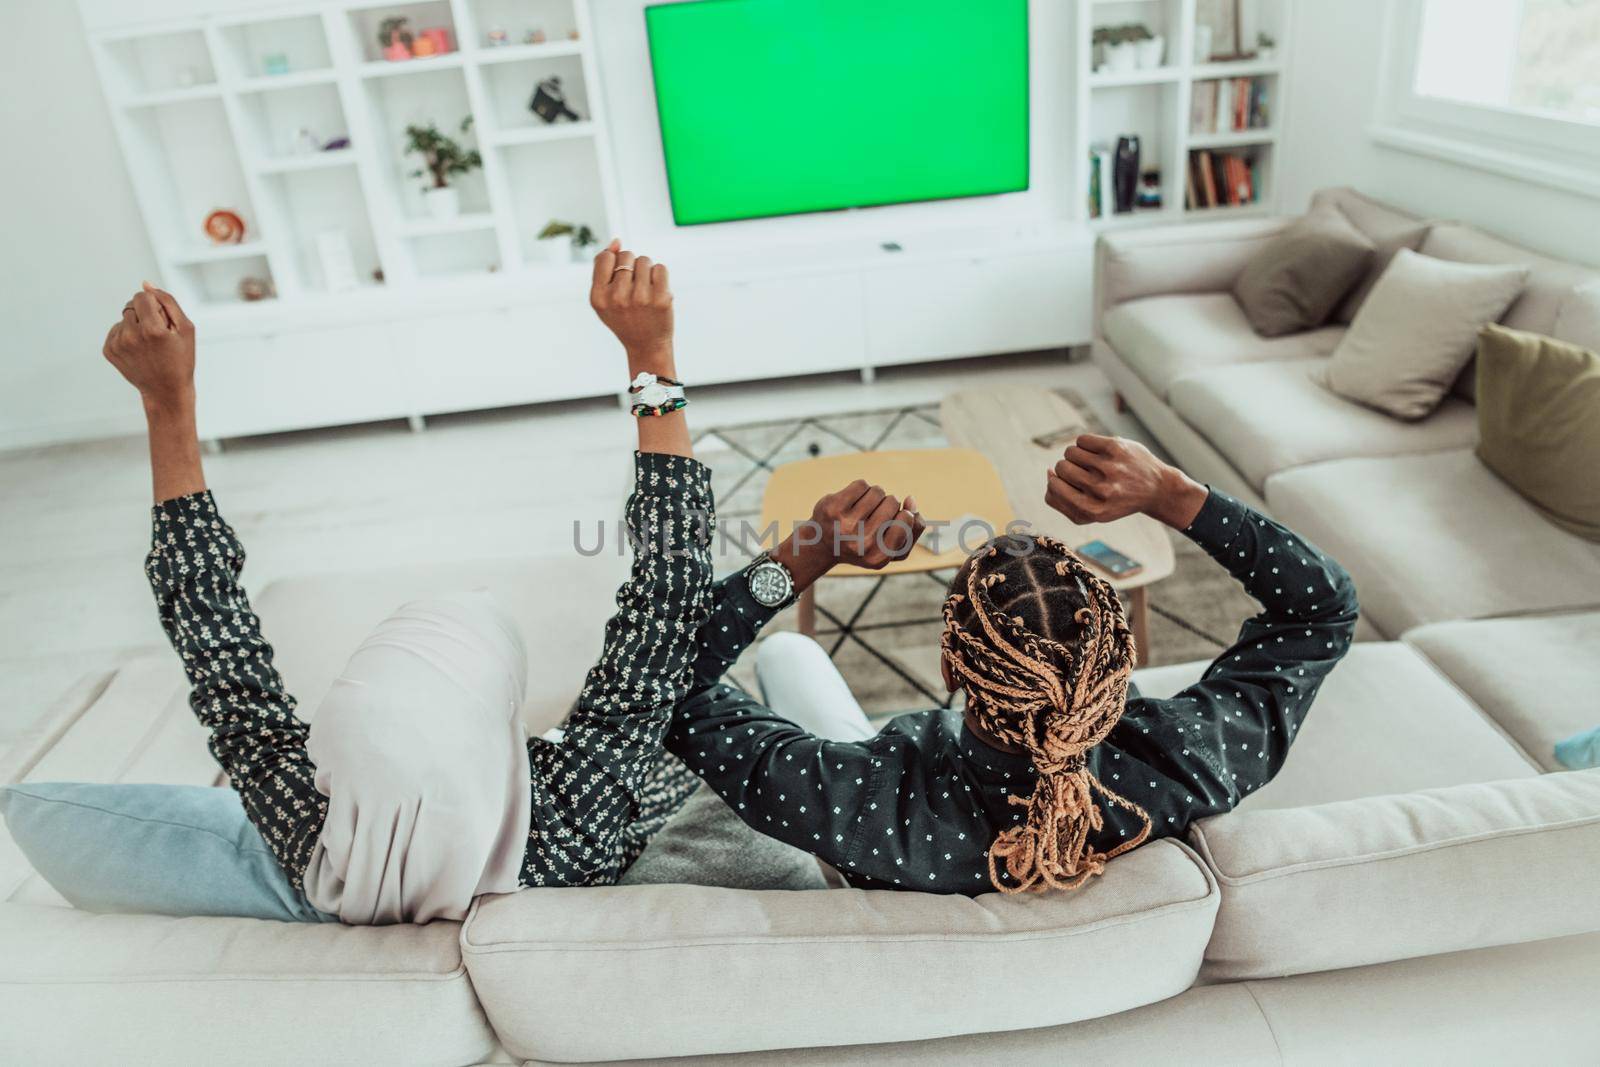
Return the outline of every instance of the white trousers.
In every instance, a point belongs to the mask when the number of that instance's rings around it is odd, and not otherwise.
[[[869,739],[876,734],[842,676],[824,649],[812,638],[793,632],[775,632],[762,639],[757,647],[756,676],[763,700],[770,709],[816,736],[836,741],[856,741]]]

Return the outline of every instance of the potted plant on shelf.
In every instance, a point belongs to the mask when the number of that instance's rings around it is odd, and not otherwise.
[[[409,18],[402,16],[392,16],[381,19],[377,33],[377,38],[386,61],[399,61],[412,58],[412,47],[414,39],[410,29]]]
[[[1270,61],[1275,58],[1277,42],[1271,35],[1261,31],[1257,37],[1257,45],[1256,58],[1265,61]]]
[[[1100,60],[1097,69],[1108,72],[1122,72],[1160,67],[1164,52],[1164,38],[1153,34],[1143,23],[1130,23],[1121,25],[1097,27],[1093,34],[1092,42],[1100,51]]]
[[[592,229],[588,225],[550,220],[537,236],[548,262],[580,261],[586,257],[586,249],[599,243]],[[562,237],[570,238],[566,243],[555,239]]]
[[[429,214],[436,219],[456,218],[460,210],[458,191],[449,183],[453,177],[464,175],[482,166],[482,157],[477,149],[466,150],[454,139],[440,131],[434,123],[425,126],[408,125],[405,131],[407,138],[406,153],[422,156],[423,166],[413,171],[410,176],[417,178],[428,177],[432,184],[424,188],[422,196]],[[466,133],[472,126],[472,116],[468,115],[460,124],[460,132]]]

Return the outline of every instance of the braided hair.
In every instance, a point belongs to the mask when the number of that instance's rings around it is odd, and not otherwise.
[[[1106,788],[1086,767],[1086,752],[1104,739],[1122,716],[1135,645],[1115,592],[1060,542],[1046,536],[999,537],[974,553],[958,571],[944,605],[943,661],[967,694],[967,711],[991,737],[1026,749],[1039,775],[1031,798],[1011,797],[1010,803],[1027,806],[1027,820],[1000,833],[988,849],[991,883],[1001,892],[1077,888],[1104,869],[1106,861],[1144,842],[1151,829],[1145,810]],[[1095,794],[1135,814],[1145,825],[1135,837],[1102,854],[1090,844],[1090,835],[1104,826]]]

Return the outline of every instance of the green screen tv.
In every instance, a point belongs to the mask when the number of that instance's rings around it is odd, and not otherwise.
[[[646,7],[646,26],[673,216],[679,226],[773,216],[1023,191],[1029,181],[1029,92],[1027,0],[697,0]]]

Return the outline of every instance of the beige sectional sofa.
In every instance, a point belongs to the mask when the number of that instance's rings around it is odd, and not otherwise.
[[[0,834],[0,1062],[467,1064],[724,1056],[731,1064],[1186,1062],[1228,1064],[1593,1062],[1600,1047],[1600,771],[1551,773],[1550,742],[1593,723],[1600,596],[1585,599],[1585,549],[1532,525],[1520,499],[1471,471],[1471,398],[1457,397],[1432,425],[1398,426],[1320,393],[1303,374],[1331,351],[1341,327],[1268,342],[1254,336],[1225,292],[1233,275],[1279,220],[1117,234],[1101,247],[1101,317],[1094,355],[1159,439],[1196,474],[1266,505],[1343,557],[1384,640],[1359,643],[1329,679],[1282,773],[1234,812],[1128,854],[1076,894],[973,899],[853,890],[749,892],[683,885],[535,891],[480,900],[465,922],[380,930],[239,920],[86,915],[68,908]],[[350,647],[398,601],[432,592],[487,583],[513,608],[538,654],[525,718],[535,731],[557,722],[593,656],[622,560],[513,561],[276,583],[256,599],[286,678],[311,716]],[[159,655],[86,678],[0,765],[0,780],[218,781],[171,658]],[[1142,691],[1169,695],[1198,676],[1202,663],[1141,670]]]

